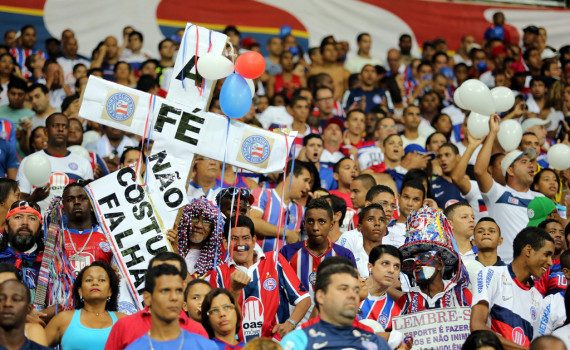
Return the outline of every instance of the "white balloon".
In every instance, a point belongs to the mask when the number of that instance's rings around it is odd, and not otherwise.
[[[522,128],[520,123],[514,120],[506,120],[500,124],[500,128],[498,132],[497,137],[502,148],[507,152],[513,151],[518,148],[522,138]]]
[[[495,106],[489,88],[481,81],[474,79],[470,79],[461,84],[459,96],[461,103],[469,110],[476,112],[480,114],[489,116],[495,112]]]
[[[101,137],[101,136],[97,131],[92,130],[85,132],[83,135],[83,139],[82,146],[84,147],[90,144],[96,143]]]
[[[475,112],[471,112],[468,117],[467,126],[470,134],[474,137],[478,139],[482,139],[488,135],[490,130],[489,127],[489,123],[490,117],[485,115],[480,114]]]
[[[547,154],[547,159],[550,167],[557,170],[565,170],[570,168],[570,147],[564,144],[556,144],[551,146]]]
[[[515,100],[515,97],[511,89],[507,87],[496,87],[491,90],[491,94],[494,102],[496,112],[500,113],[508,111],[514,104]]]
[[[30,184],[36,187],[44,187],[49,183],[51,174],[51,164],[48,157],[44,151],[39,151],[25,158],[25,161],[23,171]]]
[[[76,154],[88,160],[89,161],[91,161],[91,158],[88,150],[85,148],[81,146],[77,145],[72,145],[74,146],[70,146],[67,148],[71,153]]]
[[[252,97],[256,96],[255,95],[255,85],[253,80],[251,79],[245,79],[250,89]]]
[[[453,100],[456,105],[460,108],[464,110],[468,110],[467,109],[465,105],[461,99],[460,92],[460,87],[456,89],[453,96]]]
[[[198,61],[197,66],[198,71],[201,76],[209,80],[216,80],[224,78],[231,74],[234,70],[234,64],[227,58],[219,54],[209,53],[205,53],[199,57]]]

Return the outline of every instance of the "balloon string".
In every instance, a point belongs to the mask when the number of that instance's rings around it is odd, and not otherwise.
[[[287,165],[289,156],[287,156],[287,157],[283,171],[283,177],[282,181],[283,185],[280,201],[279,220],[278,218],[277,229],[275,251],[278,251],[279,242],[281,233],[281,229],[283,224],[283,218],[284,220],[283,213],[284,199],[285,187],[284,180],[285,182],[285,177],[287,173]],[[286,150],[288,150],[289,146],[289,144],[287,136],[285,135]],[[284,238],[286,234],[286,230],[285,229],[283,235]]]
[[[149,100],[149,105],[147,114],[145,122],[145,126],[143,134],[143,138],[141,143],[140,154],[135,167],[135,172],[138,176],[140,170],[142,169],[141,164],[143,159],[145,139],[146,138],[148,148],[148,140],[150,140],[150,134],[149,125],[151,117],[151,114],[154,110],[155,103],[156,97],[152,94]],[[146,185],[147,175],[145,171],[145,179],[143,185]],[[148,164],[148,159],[147,162]]]
[[[295,153],[293,145],[292,146],[289,155],[290,159],[292,159],[292,163],[291,168],[289,174],[290,176],[288,189],[288,193],[292,192],[291,191],[293,176],[294,169],[295,165]],[[290,208],[289,204],[286,208],[285,218],[288,218],[290,213]],[[284,246],[285,242],[285,235],[284,233],[282,240],[282,243]],[[286,233],[287,231],[285,228],[284,232]]]
[[[229,117],[226,130],[225,143],[226,146],[224,150],[224,155],[223,159],[221,176],[220,187],[220,194],[224,187],[225,166],[226,166],[227,143],[228,141],[230,122],[230,121]],[[217,226],[218,228],[221,223],[222,218],[221,215],[221,199],[217,204],[218,214],[217,222]],[[214,267],[218,266],[217,265],[218,259],[218,249],[216,249],[214,260]]]
[[[212,30],[209,30],[209,44],[207,52],[209,53],[211,50],[213,45],[212,44]],[[201,95],[206,83],[205,79],[202,79],[200,94]]]
[[[184,66],[186,62],[185,58],[186,56],[186,46],[187,48],[186,41],[186,34],[188,30],[194,26],[193,24],[185,30],[182,39],[182,65]],[[184,68],[182,68],[181,75],[181,80],[183,89],[185,90],[185,79]]]
[[[227,219],[230,220],[233,216],[233,209],[235,197],[235,190],[237,186],[238,179],[238,175],[236,173],[236,177],[233,185],[234,191],[232,195],[232,199],[230,213],[230,217]],[[241,195],[241,191],[238,191],[237,206],[236,210],[235,221],[233,227],[237,227],[238,218],[240,211]],[[231,233],[230,235],[232,225],[230,221],[230,223],[228,233],[228,251],[230,250],[231,246],[230,242],[231,240]],[[229,251],[229,255],[231,259],[232,261],[233,259],[233,254],[234,252],[232,248],[230,253]],[[240,171],[241,173],[241,168]]]
[[[198,82],[198,70],[197,63],[199,58],[198,53],[199,55],[199,43],[200,39],[199,34],[199,29],[197,25],[196,27],[196,39],[195,52],[195,56],[196,62],[195,60],[196,66],[195,64],[196,74],[195,85],[198,90],[200,96],[202,96],[202,85],[199,85]]]

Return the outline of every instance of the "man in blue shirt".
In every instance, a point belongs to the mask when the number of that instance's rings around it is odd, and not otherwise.
[[[368,113],[379,106],[384,103],[385,91],[377,87],[378,79],[378,75],[374,66],[367,63],[362,69],[360,75],[360,86],[352,90],[351,91],[345,107],[347,111],[355,108],[362,109],[367,113]]]
[[[458,147],[451,143],[445,143],[438,150],[437,158],[442,169],[442,175],[437,177],[430,182],[431,192],[439,208],[444,209],[446,208],[446,204],[450,201],[460,201],[464,199],[459,189],[451,180],[451,174],[455,167],[459,161],[460,157]]]
[[[319,311],[320,320],[302,329],[296,330],[286,335],[281,343],[285,350],[312,349],[347,349],[345,348],[368,350],[375,349],[379,350],[390,349],[386,341],[362,326],[355,319],[359,310],[359,297],[360,283],[358,277],[358,273],[354,267],[346,265],[336,265],[327,266],[318,272],[315,285],[315,304]]]
[[[190,333],[180,328],[179,319],[180,314],[184,300],[183,292],[184,288],[184,280],[186,276],[183,276],[180,270],[173,266],[168,264],[163,264],[153,267],[148,270],[145,276],[145,290],[143,296],[145,305],[149,306],[151,311],[151,328],[149,332],[126,347],[126,350],[146,350],[150,349],[154,350],[171,349],[214,350],[218,349],[217,345],[213,342],[195,334]]]
[[[16,149],[14,145],[5,140],[0,138],[0,177],[6,177],[15,180],[17,176],[17,173],[19,165]]]

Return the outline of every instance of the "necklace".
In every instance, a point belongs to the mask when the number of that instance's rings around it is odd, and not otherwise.
[[[181,337],[180,343],[178,349],[179,350],[181,350],[183,346],[184,342],[184,337],[183,332],[184,331],[180,330],[180,335],[177,337]],[[155,350],[153,344],[153,343],[150,332],[151,332],[149,329],[148,334],[148,338],[150,349],[151,350]]]
[[[96,315],[97,317],[100,316],[100,312],[97,312],[89,310],[84,307],[83,306],[83,310],[89,313],[92,313]]]
[[[70,230],[66,230],[67,233],[70,241],[70,243],[74,252],[75,253],[71,256],[77,256],[81,254],[86,247],[89,242],[94,230],[94,229],[92,226],[91,229],[87,239],[82,248],[78,251],[72,239],[71,234],[69,231]]]

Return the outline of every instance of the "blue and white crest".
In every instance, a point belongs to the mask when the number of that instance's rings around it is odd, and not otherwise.
[[[106,111],[110,118],[116,121],[121,122],[126,120],[130,118],[134,113],[135,107],[135,103],[132,97],[125,93],[119,92],[111,95],[108,99],[106,103]]]
[[[276,280],[273,278],[268,278],[263,282],[263,286],[266,291],[273,291],[277,286]]]
[[[243,141],[241,151],[243,156],[245,160],[253,164],[259,164],[264,162],[269,157],[270,151],[270,145],[266,138],[262,136],[258,135],[253,135],[248,137]]]

